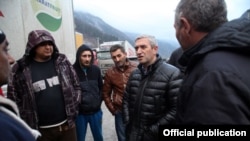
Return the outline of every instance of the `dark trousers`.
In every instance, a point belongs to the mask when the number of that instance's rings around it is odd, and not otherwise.
[[[123,123],[122,114],[123,113],[119,112],[115,114],[115,126],[117,135],[118,141],[125,141],[125,124]]]
[[[66,123],[62,124],[62,125],[50,128],[39,128],[39,132],[41,133],[42,137],[38,138],[38,141],[77,141],[76,132],[76,127],[70,128],[68,127],[67,123]]]

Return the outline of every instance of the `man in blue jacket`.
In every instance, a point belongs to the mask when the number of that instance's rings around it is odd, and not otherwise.
[[[17,107],[15,103],[12,101],[2,96],[0,96],[0,141],[34,141],[38,137],[40,133],[30,128],[19,116],[19,112]],[[0,87],[8,82],[8,75],[10,71],[10,64],[14,64],[14,59],[12,58],[8,52],[8,47],[9,43],[6,38],[5,34],[0,29]]]
[[[98,66],[94,65],[94,55],[92,50],[87,45],[83,45],[78,48],[76,55],[76,59],[74,65],[73,65],[79,78],[82,91],[81,99],[81,103],[79,107],[79,114],[76,121],[77,131],[77,137],[78,141],[84,141],[85,139],[88,123],[89,123],[94,139],[94,141],[103,141],[102,130],[102,113],[103,115],[101,108],[102,98],[102,94],[101,92],[103,83],[102,80],[101,72]]]

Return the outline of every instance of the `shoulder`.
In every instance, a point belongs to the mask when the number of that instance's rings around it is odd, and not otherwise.
[[[72,63],[69,61],[66,55],[59,53],[57,57],[55,58],[51,58],[54,59],[55,65],[66,66],[68,66],[73,67]]]
[[[19,140],[25,140],[32,139],[33,137],[29,131],[23,125],[18,119],[20,117],[16,116],[19,114],[18,109],[15,103],[12,101],[6,98],[0,97],[0,123],[1,127],[0,129],[1,137],[0,141],[1,139],[10,140],[14,140],[12,139]]]
[[[99,66],[92,64],[91,67],[96,69],[100,69]]]
[[[16,73],[18,70],[23,70],[24,67],[28,65],[26,64],[24,58],[20,58],[22,59],[18,59],[13,65],[12,68],[12,72]]]
[[[158,73],[157,74],[167,78],[178,78],[182,75],[181,74],[180,70],[176,67],[167,63],[164,63],[160,65],[158,69]]]
[[[118,69],[115,67],[117,66],[113,65],[112,66],[108,68],[106,72],[110,72],[109,73],[114,71]]]
[[[232,71],[233,69],[237,69],[236,70],[240,67],[245,67],[243,62],[246,61],[244,56],[240,54],[234,53],[236,52],[222,50],[218,50],[209,53],[203,57],[201,61],[196,64],[197,69],[198,68],[202,68],[202,70],[206,71],[223,70],[228,71]]]
[[[56,60],[54,61],[61,62],[69,62],[69,61],[65,54],[59,53],[58,52],[58,56],[54,58]]]
[[[176,49],[173,53],[173,54],[178,55],[176,54],[181,55],[183,53],[183,49],[180,47]]]
[[[4,97],[0,97],[0,104],[1,108],[6,108],[16,114],[19,114],[19,111],[17,106],[15,102],[9,99]]]
[[[105,73],[105,76],[110,77],[114,77],[114,73],[117,72],[116,69],[116,68],[117,67],[113,66],[109,68],[108,68]]]
[[[162,70],[170,72],[178,71],[180,70],[176,67],[168,63],[164,63],[166,62],[162,63],[159,67],[160,67],[160,70]]]
[[[1,138],[0,140],[8,140],[15,141],[24,140],[35,141],[34,137],[31,134],[28,130],[27,130],[13,118],[8,115],[0,110],[0,121],[1,129],[0,127]]]
[[[98,66],[94,65],[92,65],[91,68],[95,70],[100,71],[100,68]]]
[[[12,72],[14,72],[15,73],[20,67],[18,63],[19,62],[15,62],[15,63],[12,67]]]
[[[142,75],[141,70],[137,67],[131,72],[130,77],[132,77],[137,78],[137,77]]]
[[[129,61],[130,68],[131,67],[136,68],[138,66],[138,62],[133,61]]]

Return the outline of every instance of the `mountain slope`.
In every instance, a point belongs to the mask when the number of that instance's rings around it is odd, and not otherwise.
[[[95,48],[101,43],[103,42],[110,41],[127,40],[129,42],[133,45],[134,44],[134,40],[138,34],[136,33],[122,32],[122,29],[119,30],[106,23],[99,17],[97,17],[89,13],[77,11],[75,11],[74,14],[75,28],[76,30],[84,35],[84,40],[86,44],[90,45],[90,47]],[[176,47],[172,45],[166,41],[160,40],[158,40],[159,50],[159,54],[164,58],[168,58],[172,52]]]

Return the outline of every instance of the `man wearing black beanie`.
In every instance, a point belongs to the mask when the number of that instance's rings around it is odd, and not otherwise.
[[[15,141],[23,140],[28,141],[35,141],[35,138],[39,136],[40,133],[35,130],[31,129],[19,116],[19,112],[17,107],[15,103],[12,101],[0,95],[0,138],[1,136],[0,141],[4,141],[8,140]],[[3,31],[0,30],[0,87],[5,84],[7,83],[10,70],[10,64],[14,64],[14,59],[12,58],[8,52],[8,46],[9,44]]]

